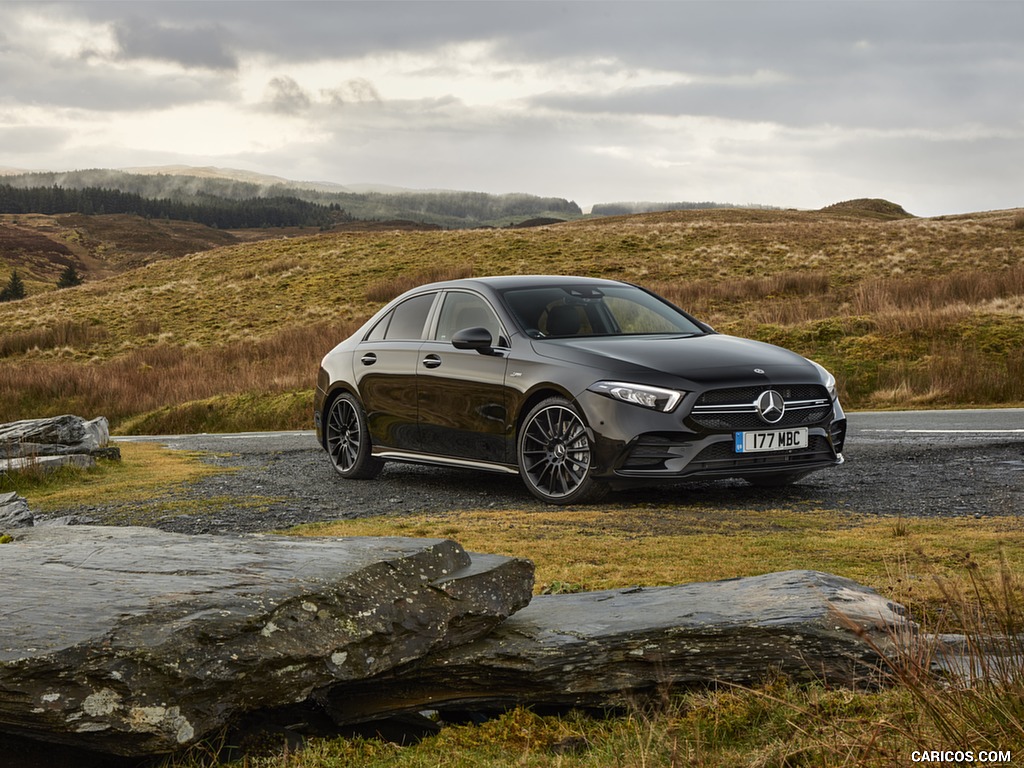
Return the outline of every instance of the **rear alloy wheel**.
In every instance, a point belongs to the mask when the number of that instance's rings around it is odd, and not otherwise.
[[[608,492],[608,486],[592,477],[592,451],[586,428],[574,406],[565,399],[555,397],[541,402],[530,411],[523,423],[517,445],[517,458],[521,477],[531,493],[545,502],[556,504],[570,504],[597,500]]]
[[[372,479],[383,469],[383,461],[372,457],[372,446],[366,425],[365,415],[358,401],[350,393],[343,393],[330,403],[325,422],[325,446],[335,470],[342,476],[349,479]]]

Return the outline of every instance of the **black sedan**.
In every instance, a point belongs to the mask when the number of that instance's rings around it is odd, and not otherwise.
[[[846,423],[833,376],[818,364],[777,346],[720,334],[657,295],[630,283],[578,277],[511,276],[467,279],[423,285],[396,298],[323,358],[318,378],[314,418],[318,438],[338,473],[345,478],[373,478],[387,461],[417,462],[519,474],[530,492],[546,502],[564,504],[595,500],[610,488],[694,478],[743,478],[755,484],[782,485],[814,471],[841,463]]]

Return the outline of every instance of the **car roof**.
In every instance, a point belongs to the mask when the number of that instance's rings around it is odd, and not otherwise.
[[[493,276],[477,277],[437,282],[419,286],[415,291],[462,287],[467,288],[485,286],[495,290],[505,290],[519,288],[539,287],[549,285],[624,285],[624,282],[600,278],[594,278],[579,276],[549,275],[513,275],[509,276]]]

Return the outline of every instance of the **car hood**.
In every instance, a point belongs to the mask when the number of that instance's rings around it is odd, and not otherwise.
[[[709,384],[729,381],[790,382],[820,382],[821,378],[817,368],[805,358],[784,348],[761,342],[720,334],[709,334],[691,337],[630,336],[540,340],[533,341],[537,354],[571,363],[602,369],[606,374],[659,373],[702,384]]]

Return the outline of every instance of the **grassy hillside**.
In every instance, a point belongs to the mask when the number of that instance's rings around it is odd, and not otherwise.
[[[721,330],[782,344],[829,365],[839,378],[848,407],[997,405],[1024,403],[1024,213],[1004,211],[925,219],[894,215],[877,200],[815,212],[738,210],[672,212],[585,220],[526,230],[346,232],[240,243],[156,261],[77,287],[0,305],[0,412],[15,418],[70,411],[106,415],[119,425],[143,430],[232,428],[241,413],[249,426],[306,427],[317,360],[392,294],[424,280],[458,274],[569,273],[626,279],[654,287]]]
[[[62,270],[70,264],[86,279],[98,279],[157,260],[170,258],[239,242],[238,235],[189,222],[146,219],[133,215],[25,214],[0,214],[0,280],[6,282],[11,270],[16,269],[26,280],[30,294],[53,288]]]

